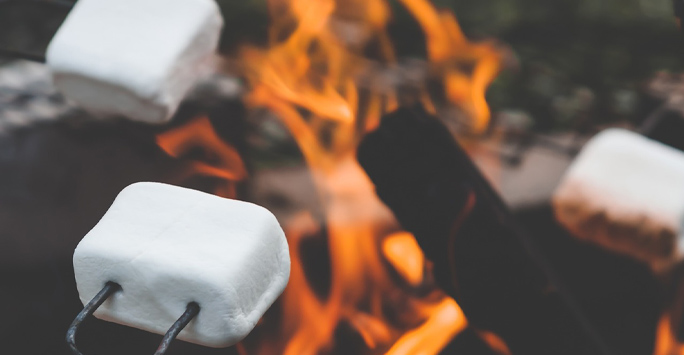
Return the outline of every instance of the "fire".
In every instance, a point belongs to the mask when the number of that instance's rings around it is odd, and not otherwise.
[[[486,89],[500,71],[503,58],[503,53],[492,42],[474,43],[469,42],[463,33],[453,13],[444,11],[438,11],[426,0],[400,0],[416,17],[425,32],[427,40],[427,51],[435,76],[443,78],[446,97],[449,102],[463,110],[472,120],[471,125],[474,132],[478,133],[483,131],[487,126],[490,116],[490,111],[485,98]]]
[[[338,347],[344,348],[344,344],[335,344],[333,339],[341,324],[353,329],[372,353],[401,354],[431,354],[439,352],[467,323],[458,305],[425,281],[425,258],[412,235],[404,232],[390,233],[384,232],[396,227],[390,211],[377,199],[370,182],[354,159],[343,159],[331,170],[317,170],[315,177],[319,190],[325,193],[324,207],[330,256],[332,285],[328,296],[321,300],[310,287],[302,261],[301,248],[303,241],[320,232],[320,223],[307,212],[303,212],[285,224],[293,262],[290,283],[281,298],[283,312],[282,323],[274,333],[259,338],[256,345],[247,347],[250,353],[260,354],[281,353],[290,355],[317,354]],[[390,274],[392,269],[398,274],[413,273],[413,279],[396,280]],[[429,292],[423,297],[413,296],[408,290],[428,287]],[[408,265],[399,262],[396,257],[406,255],[412,262]],[[381,244],[388,253],[381,253]]]
[[[401,275],[412,285],[417,286],[423,282],[423,267],[425,263],[424,255],[414,237],[410,233],[404,232],[400,232],[386,237],[383,242],[382,249],[384,254],[388,260]]]
[[[677,341],[677,340],[672,332],[671,320],[668,312],[661,319],[658,325],[654,355],[684,355],[684,345]]]
[[[177,178],[181,181],[192,175],[199,175],[220,178],[224,183],[215,192],[218,196],[227,197],[235,197],[235,183],[242,180],[248,175],[243,162],[237,150],[219,138],[215,132],[208,118],[204,117],[199,117],[180,127],[163,133],[157,136],[157,144],[169,155],[176,158],[180,157],[185,153],[197,149],[203,150],[206,154],[216,157],[214,162],[190,161],[186,169],[185,174]]]
[[[376,196],[373,185],[355,159],[356,146],[365,134],[377,126],[382,115],[396,108],[400,102],[398,89],[376,90],[360,87],[359,83],[374,65],[397,66],[395,55],[385,29],[392,16],[386,0],[268,0],[272,21],[268,48],[244,47],[238,59],[249,87],[244,102],[254,112],[270,112],[279,118],[297,142],[313,179],[323,212],[322,220],[317,220],[313,211],[304,211],[282,222],[290,245],[292,266],[290,283],[278,303],[279,318],[265,320],[240,347],[244,353],[293,355],[331,353],[350,345],[336,340],[342,330],[356,335],[365,349],[347,349],[347,352],[398,355],[436,354],[469,324],[458,304],[438,290],[426,272],[430,267],[411,233],[401,231],[389,210]],[[401,0],[422,24],[427,40],[431,76],[444,78],[444,96],[467,116],[474,131],[483,131],[489,118],[489,110],[484,99],[486,88],[498,72],[502,55],[491,43],[471,43],[465,38],[452,14],[438,11],[426,0]],[[222,188],[218,194],[232,196],[235,182],[248,177],[238,153],[214,134],[208,119],[200,118],[182,127],[159,136],[158,143],[170,156],[178,157],[195,147],[213,151],[214,163],[194,162],[190,168],[196,173],[225,179],[232,188]],[[314,291],[307,276],[302,254],[302,243],[311,238],[327,238],[331,282],[328,294],[322,297]],[[421,87],[417,98],[430,107],[437,102]],[[373,45],[373,58],[366,57],[369,47]]]

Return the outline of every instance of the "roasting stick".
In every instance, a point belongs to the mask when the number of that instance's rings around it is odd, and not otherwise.
[[[105,286],[85,307],[77,316],[70,326],[67,332],[67,344],[74,355],[83,355],[78,349],[76,345],[76,335],[83,321],[89,317],[113,294],[121,290],[121,286],[112,282],[108,282]],[[154,355],[162,355],[166,353],[171,343],[178,335],[190,322],[194,318],[198,315],[200,308],[196,302],[189,303],[185,312],[181,316],[171,327],[165,334],[157,350]]]
[[[84,320],[91,316],[111,295],[121,290],[121,286],[113,282],[108,282],[105,286],[85,307],[78,315],[69,328],[67,334],[67,344],[74,355],[83,355],[77,347],[75,339],[79,328]],[[171,343],[188,324],[192,319],[196,317],[200,310],[199,306],[195,301],[188,304],[186,311],[183,314],[171,327],[164,336],[160,345],[154,355],[162,355],[166,353]]]
[[[112,295],[120,290],[121,286],[113,282],[108,282],[105,286],[93,299],[89,301],[81,312],[77,316],[68,329],[66,338],[68,346],[74,355],[83,355],[78,349],[76,345],[76,335],[81,324],[88,318]]]
[[[282,292],[288,282],[290,269],[289,249],[283,231],[273,215],[261,207],[249,203],[231,200],[188,189],[157,183],[136,183],[123,190],[99,223],[80,242],[74,254],[74,268],[79,295],[85,306],[69,328],[66,340],[74,355],[82,355],[76,345],[76,335],[83,321],[91,316],[159,334],[165,334],[155,355],[163,355],[175,338],[210,347],[226,347],[237,343],[250,333],[260,318]]]
[[[199,305],[195,302],[189,303],[185,312],[181,316],[172,326],[167,332],[164,336],[160,345],[154,355],[161,355],[165,354],[169,347],[171,343],[178,335],[200,311]]]

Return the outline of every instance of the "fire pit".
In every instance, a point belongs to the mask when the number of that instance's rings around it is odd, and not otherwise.
[[[501,70],[517,66],[513,51],[496,40],[468,40],[452,12],[439,9],[426,0],[383,1],[281,0],[268,2],[269,26],[264,44],[236,44],[233,33],[222,40],[229,53],[214,66],[215,75],[200,79],[167,125],[149,125],[120,118],[101,122],[52,90],[44,67],[18,62],[0,69],[0,88],[14,86],[7,96],[0,91],[0,262],[5,286],[0,293],[5,321],[1,333],[6,347],[19,354],[69,354],[63,335],[80,308],[70,259],[76,244],[101,217],[122,188],[137,181],[159,181],[260,204],[277,215],[290,244],[292,267],[288,288],[244,341],[228,349],[212,349],[176,341],[167,354],[547,354],[677,354],[677,342],[669,324],[679,322],[665,311],[675,293],[643,263],[576,240],[555,221],[549,202],[552,190],[585,141],[606,124],[584,118],[563,133],[540,134],[510,111],[493,118],[484,94]],[[79,347],[86,354],[151,354],[162,337],[91,318],[78,334]],[[422,58],[407,58],[403,45],[423,48]],[[396,35],[413,29],[417,40],[408,45]],[[411,17],[408,29],[398,29],[392,18]],[[28,81],[3,80],[3,70]],[[554,167],[555,173],[540,171],[539,164]],[[576,100],[591,100],[579,93]]]

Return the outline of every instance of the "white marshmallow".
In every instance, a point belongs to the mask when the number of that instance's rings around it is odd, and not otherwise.
[[[183,97],[203,71],[205,62],[209,61],[216,50],[223,22],[219,9],[214,0],[79,0],[52,40],[47,51],[47,64],[52,69],[55,86],[68,98],[92,113],[102,116],[119,116],[150,123],[159,123],[168,121],[175,111]]]
[[[235,344],[247,335],[284,289],[289,279],[290,263],[288,246],[283,232],[275,217],[267,210],[254,204],[222,198],[193,190],[157,183],[144,182],[131,185],[122,191],[102,219],[81,241],[74,253],[74,269],[81,302],[88,303],[109,280],[120,284],[122,289],[107,300],[95,313],[98,318],[138,328],[163,335],[185,310],[188,303],[197,302],[201,308],[199,314],[179,335],[179,339],[211,347],[225,347]]]
[[[588,142],[569,169],[555,193],[553,200],[557,219],[578,237],[592,241],[616,251],[631,255],[652,264],[656,268],[670,264],[680,257],[681,253],[677,249],[682,233],[682,223],[684,219],[684,153],[678,150],[623,129],[610,129],[601,133]]]

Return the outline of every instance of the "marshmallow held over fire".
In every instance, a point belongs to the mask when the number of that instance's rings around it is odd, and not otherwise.
[[[100,306],[95,315],[99,318],[160,334],[164,334],[192,301],[200,305],[200,312],[177,338],[210,347],[223,347],[235,344],[250,332],[264,313],[283,291],[289,279],[290,269],[289,251],[285,235],[275,217],[267,210],[254,204],[227,199],[188,189],[157,183],[135,183],[122,191],[102,219],[81,241],[74,254],[74,268],[79,295],[85,305],[110,281],[120,285],[121,289]]]
[[[47,63],[53,74],[54,83],[64,96],[97,116],[118,116],[149,123],[161,123],[169,120],[184,96],[204,70],[208,68],[207,64],[216,50],[223,21],[215,0],[79,0],[49,45],[46,57]]]
[[[555,193],[553,201],[557,219],[576,236],[650,263],[656,269],[670,264],[680,258],[682,227],[684,220],[684,153],[668,146],[623,129],[609,129],[594,137],[585,147],[569,169]]]

